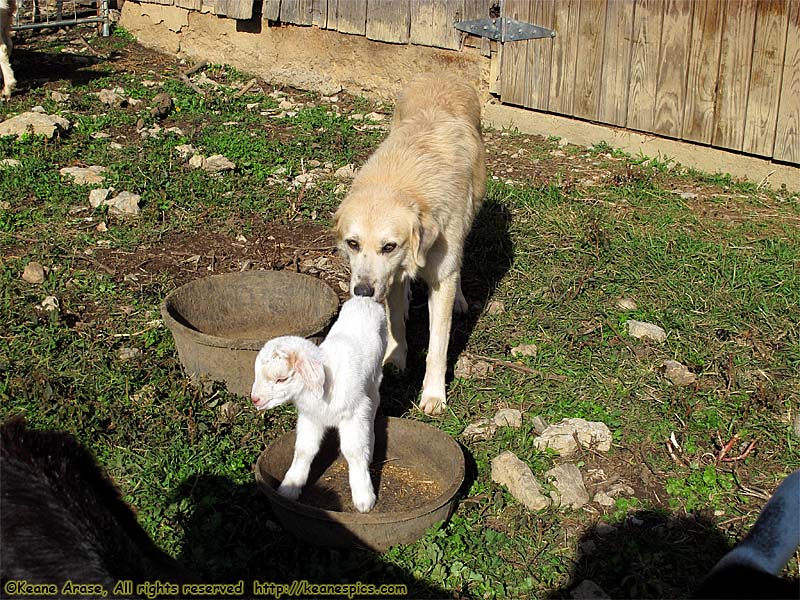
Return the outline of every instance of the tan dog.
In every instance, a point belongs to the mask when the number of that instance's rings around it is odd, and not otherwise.
[[[389,321],[389,341],[384,361],[404,370],[406,361],[405,319],[407,315],[407,292],[410,279],[421,277],[429,286],[430,339],[420,408],[428,414],[440,414],[446,405],[445,386],[446,362],[453,308],[463,312],[469,308],[461,290],[460,279],[464,242],[484,198],[486,187],[485,151],[480,126],[480,104],[475,90],[455,76],[432,74],[417,78],[399,95],[390,134],[359,171],[348,194],[336,213],[336,230],[341,250],[348,256],[351,269],[350,293],[354,295],[374,297],[377,302],[386,301]]]

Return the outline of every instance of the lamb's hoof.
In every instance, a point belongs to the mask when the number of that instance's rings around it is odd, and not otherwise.
[[[420,408],[426,415],[434,416],[442,414],[446,405],[446,399],[436,396],[425,396],[424,394],[420,402]]]
[[[370,490],[367,492],[356,495],[355,492],[352,497],[353,503],[357,511],[363,513],[369,512],[374,506],[376,502],[376,497],[374,491]]]
[[[301,486],[290,484],[282,483],[279,487],[277,491],[279,495],[292,500],[297,500],[300,495],[302,490]]]

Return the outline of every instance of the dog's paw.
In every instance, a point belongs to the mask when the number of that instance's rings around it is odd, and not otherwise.
[[[446,401],[443,397],[433,396],[425,396],[424,393],[420,403],[420,409],[426,414],[433,416],[442,414],[446,405]]]
[[[374,506],[376,502],[376,496],[372,488],[358,491],[353,490],[352,495],[352,500],[355,507],[359,512],[364,513],[369,512]]]
[[[292,483],[288,483],[284,481],[279,487],[277,491],[279,495],[292,500],[297,500],[300,495],[303,487]]]

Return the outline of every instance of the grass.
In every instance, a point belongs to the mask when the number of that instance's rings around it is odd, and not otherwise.
[[[248,75],[214,64],[204,73],[222,86],[202,97],[173,77],[177,66],[166,60],[148,74],[155,88],[110,61],[91,65],[91,76],[49,83],[72,96],[66,104],[56,104],[45,89],[30,89],[0,107],[0,118],[40,104],[49,112],[62,111],[74,125],[61,139],[0,139],[0,158],[17,158],[22,166],[0,171],[0,416],[23,412],[32,427],[70,430],[96,454],[157,544],[211,581],[259,580],[406,583],[411,597],[560,597],[584,578],[591,578],[613,596],[677,597],[686,595],[719,555],[748,529],[769,491],[800,462],[800,443],[790,430],[800,397],[800,198],[789,190],[771,191],[683,168],[668,158],[631,157],[602,144],[587,149],[567,146],[559,157],[557,140],[488,131],[491,180],[487,200],[468,243],[463,286],[475,309],[455,321],[451,358],[465,352],[511,362],[510,347],[535,343],[537,355],[518,359],[524,366],[563,380],[543,378],[498,365],[487,379],[454,379],[449,385],[449,412],[433,421],[413,410],[421,386],[427,319],[420,288],[414,291],[408,372],[386,372],[382,412],[428,421],[462,441],[468,453],[468,478],[455,515],[415,544],[395,547],[383,555],[306,547],[281,531],[253,481],[252,464],[267,442],[295,425],[291,409],[260,415],[223,389],[196,390],[186,384],[169,331],[159,324],[159,301],[189,276],[190,242],[214,233],[232,247],[238,235],[257,239],[268,225],[323,234],[342,195],[329,171],[301,192],[291,181],[314,161],[340,166],[363,161],[383,134],[346,117],[375,109],[367,100],[342,98],[340,115],[322,98],[291,92],[299,106],[294,115],[277,118],[279,99],[259,90],[233,97]],[[609,455],[584,454],[575,459],[585,473],[598,468],[631,484],[638,492],[605,510],[529,512],[491,479],[491,460],[502,450],[513,450],[540,478],[558,459],[534,448],[533,415],[555,422],[569,416],[603,421],[612,429],[615,443]],[[57,171],[76,164],[108,166],[108,185],[142,194],[141,216],[126,221],[87,207],[88,187],[67,184]],[[466,425],[503,407],[518,407],[525,415],[521,430],[501,428],[490,441],[470,442],[459,437]],[[188,142],[207,155],[221,152],[237,163],[237,172],[215,175],[188,169],[173,148]],[[175,109],[164,124],[182,130],[140,139],[135,123],[154,126],[147,102],[162,88],[174,98]],[[633,318],[657,323],[669,333],[665,344],[648,344],[628,337],[624,321]],[[119,29],[111,40],[90,39],[94,47],[134,62],[142,51]],[[744,461],[715,464],[719,445],[735,434],[758,449]],[[700,378],[690,387],[673,387],[659,371],[665,358],[683,362]],[[92,93],[118,85],[143,104],[126,108],[104,108]],[[49,267],[45,283],[34,287],[19,278],[31,259]],[[664,445],[673,432],[682,447],[681,463],[673,462]],[[172,256],[164,269],[131,269],[130,264]],[[59,298],[59,315],[36,308],[48,294]],[[621,296],[635,299],[635,311],[617,308]],[[590,169],[597,181],[591,185],[575,173]],[[509,177],[505,152],[519,156]],[[123,361],[119,352],[130,347],[141,353]],[[488,301],[502,302],[502,311],[485,312]],[[317,254],[338,261],[329,248]]]

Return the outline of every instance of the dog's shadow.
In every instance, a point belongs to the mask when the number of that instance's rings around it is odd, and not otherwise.
[[[19,42],[15,45],[12,57],[12,64],[18,84],[17,93],[23,93],[27,90],[34,90],[42,87],[49,82],[68,81],[74,86],[80,86],[85,85],[96,79],[106,77],[109,73],[93,67],[107,59],[99,56],[90,56],[67,52],[60,52],[44,51],[27,47],[24,42]]]
[[[447,382],[451,382],[453,369],[457,359],[466,348],[473,331],[501,281],[511,267],[514,258],[513,247],[509,231],[511,220],[510,212],[490,190],[466,241],[462,269],[462,288],[469,307],[468,314],[454,314],[448,350],[448,369]],[[427,298],[427,288],[424,283],[416,282],[412,286],[412,294],[407,331],[408,353],[407,370],[401,374],[388,367],[381,390],[381,413],[390,416],[401,416],[417,403],[425,371],[425,360],[429,337],[429,324]]]

